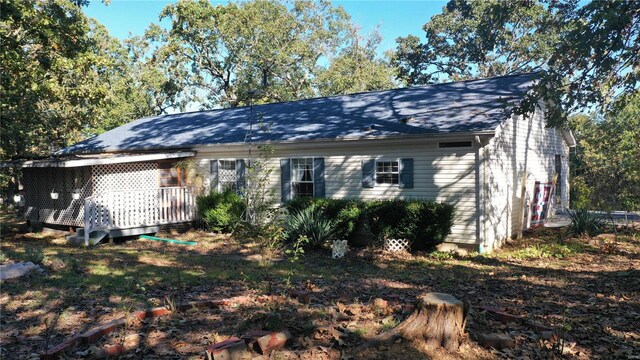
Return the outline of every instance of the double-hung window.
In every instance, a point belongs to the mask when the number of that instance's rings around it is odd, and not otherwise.
[[[313,158],[293,158],[291,161],[291,177],[292,197],[314,197],[314,173]]]
[[[237,179],[236,160],[218,160],[218,181],[219,191],[222,192],[229,189],[237,192]]]
[[[375,178],[377,184],[384,184],[399,185],[399,161],[376,161]]]

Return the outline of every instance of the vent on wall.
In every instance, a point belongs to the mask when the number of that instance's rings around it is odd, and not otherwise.
[[[439,142],[439,148],[471,148],[472,146],[472,142],[470,141],[452,141],[450,142]]]

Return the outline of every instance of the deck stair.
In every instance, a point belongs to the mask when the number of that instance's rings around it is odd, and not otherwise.
[[[85,228],[77,228],[75,233],[66,236],[66,240],[71,244],[75,245],[95,245],[101,242],[105,238],[109,235],[109,231],[103,229],[91,231],[88,238],[88,244],[85,241]]]

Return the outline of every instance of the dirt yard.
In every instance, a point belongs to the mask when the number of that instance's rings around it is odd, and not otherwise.
[[[160,236],[199,242],[194,247],[137,239],[85,249],[67,246],[61,234],[21,233],[21,225],[4,214],[0,263],[31,261],[42,264],[46,271],[1,283],[0,343],[2,359],[35,359],[47,349],[77,333],[135,310],[196,300],[244,297],[244,302],[214,309],[192,309],[131,324],[103,337],[93,346],[80,346],[67,353],[68,358],[93,358],[103,356],[100,351],[107,343],[124,345],[123,358],[199,359],[210,344],[257,329],[288,329],[294,337],[291,345],[270,355],[272,359],[338,359],[361,358],[388,359],[486,359],[507,358],[534,359],[559,357],[582,359],[640,358],[640,231],[627,228],[615,236],[573,239],[557,245],[555,235],[538,229],[494,254],[459,257],[447,253],[390,255],[374,249],[351,251],[344,260],[331,260],[329,251],[308,252],[297,264],[286,259],[264,260],[257,244],[198,231]],[[381,332],[393,328],[411,311],[410,306],[417,295],[429,291],[449,293],[473,305],[467,325],[468,337],[458,352],[428,349],[418,342],[404,341],[384,344],[354,355],[354,347]],[[494,332],[507,333],[514,341],[514,346],[499,350],[485,348],[476,343],[480,335]],[[482,309],[482,305],[492,306],[512,315],[522,316],[522,321],[501,322]],[[309,299],[289,297],[291,289],[309,291]]]

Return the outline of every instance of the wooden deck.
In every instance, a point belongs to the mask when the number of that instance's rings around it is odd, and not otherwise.
[[[195,214],[195,199],[192,189],[188,187],[166,187],[157,189],[126,191],[118,191],[108,192],[88,197],[84,201],[84,227],[83,232],[85,245],[89,244],[91,233],[98,231],[107,231],[115,234],[120,233],[124,236],[141,233],[133,229],[154,229],[161,225],[193,221]]]

